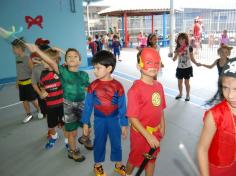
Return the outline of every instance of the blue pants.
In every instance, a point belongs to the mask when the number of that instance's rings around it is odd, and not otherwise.
[[[114,48],[114,53],[115,57],[118,56],[119,58],[120,54],[120,49],[118,48]]]
[[[100,118],[101,117],[95,117],[94,120],[94,132],[95,136],[94,143],[94,159],[95,163],[103,162],[105,161],[106,145],[107,137],[109,136],[111,147],[110,161],[116,161],[114,162],[122,161],[122,157],[121,140],[121,128],[120,124],[119,119],[118,117],[107,117],[109,118],[104,117]]]

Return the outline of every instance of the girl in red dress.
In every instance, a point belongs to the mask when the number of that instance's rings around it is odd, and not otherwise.
[[[198,146],[198,158],[201,176],[236,176],[236,58],[234,58],[229,60],[223,68],[221,75],[219,79],[219,93],[222,101],[218,104],[213,107],[205,113],[204,118],[204,126],[201,134],[200,139]]]

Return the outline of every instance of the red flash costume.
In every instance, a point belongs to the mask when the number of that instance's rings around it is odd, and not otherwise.
[[[166,106],[163,88],[161,84],[157,81],[153,81],[153,85],[146,84],[141,80],[136,80],[131,87],[128,92],[128,97],[127,114],[126,114],[128,118],[137,118],[143,126],[147,131],[155,136],[159,141],[162,137],[160,129],[161,118],[163,114],[163,110]],[[143,153],[148,153],[150,146],[144,137],[133,127],[131,127],[130,134],[130,152],[128,162],[134,166],[139,167],[143,160]],[[160,58],[157,52],[153,52],[153,49],[147,49],[142,52],[140,58],[140,67],[145,70],[147,70],[150,68],[158,68],[160,60]],[[159,147],[154,155],[155,157],[160,150]],[[156,160],[151,160],[152,163]]]

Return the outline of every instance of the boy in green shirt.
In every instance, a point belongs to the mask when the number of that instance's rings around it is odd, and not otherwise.
[[[64,113],[65,131],[67,132],[68,136],[69,149],[68,152],[68,157],[78,162],[81,162],[85,160],[85,158],[76,147],[77,131],[78,127],[82,124],[80,122],[81,114],[83,107],[83,102],[85,98],[85,92],[89,83],[89,77],[87,73],[83,71],[78,71],[78,67],[80,66],[81,62],[81,56],[79,52],[74,48],[70,48],[66,51],[65,56],[65,65],[63,66],[59,65],[55,62],[50,59],[47,55],[39,50],[37,46],[29,44],[26,44],[31,52],[37,52],[42,58],[46,62],[51,66],[56,73],[58,73],[61,80],[63,89],[64,105]],[[83,136],[79,139],[86,139],[84,140],[79,140],[79,142],[82,142],[88,149],[92,149],[92,145],[90,140],[88,136]]]

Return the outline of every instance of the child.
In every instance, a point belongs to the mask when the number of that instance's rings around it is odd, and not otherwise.
[[[45,100],[47,107],[47,116],[48,132],[50,135],[48,141],[45,146],[46,149],[50,149],[53,148],[58,137],[58,135],[55,128],[58,126],[59,128],[63,127],[64,123],[62,120],[64,114],[63,109],[63,91],[61,81],[58,74],[53,69],[53,68],[44,61],[42,61],[43,65],[44,65],[44,69],[41,73],[40,79],[39,84],[40,82],[40,91],[38,91],[40,98]],[[59,52],[52,49],[48,49],[48,50],[44,52],[55,62],[58,63],[59,61],[58,59],[60,56]]]
[[[30,121],[33,117],[30,111],[30,106],[29,102],[31,102],[38,112],[38,118],[41,119],[43,118],[43,115],[41,114],[37,99],[37,95],[32,86],[31,75],[32,73],[29,64],[29,57],[25,55],[25,49],[26,47],[22,38],[19,39],[15,39],[12,43],[12,50],[16,57],[16,61],[17,81],[17,87],[19,90],[19,95],[20,101],[24,102],[23,103],[23,106],[26,113],[26,117],[23,119],[23,123],[26,123]]]
[[[211,65],[201,64],[200,65],[210,69],[214,67],[216,65],[218,70],[218,74],[220,75],[222,70],[224,66],[228,60],[231,53],[231,51],[233,48],[234,47],[230,47],[226,45],[222,45],[217,51],[217,52],[220,57],[220,58],[214,61]]]
[[[152,33],[148,35],[147,42],[147,47],[150,47],[158,51],[158,52],[160,56],[160,48],[157,43],[158,42],[158,38],[156,34],[154,33]],[[162,67],[163,69],[164,65],[161,61],[161,69]]]
[[[120,53],[121,45],[119,39],[120,38],[116,35],[114,35],[113,38],[112,46],[113,50],[113,53],[115,56],[116,59],[118,56],[118,61],[122,61],[120,59]]]
[[[198,146],[198,159],[200,170],[201,176],[235,176],[236,170],[236,135],[235,131],[236,127],[236,79],[236,58],[234,58],[229,60],[225,65],[219,78],[219,93],[221,98],[221,102],[206,112],[204,116],[204,127],[203,127]]]
[[[44,70],[44,66],[42,62],[42,60],[37,53],[31,53],[30,57],[31,57],[29,61],[32,62],[33,67],[32,68],[32,85],[36,93],[39,95],[41,94],[41,91],[39,87],[40,76],[42,71]],[[49,49],[50,48],[49,44],[50,42],[51,41],[40,38],[37,38],[35,42],[35,43],[39,48],[40,50],[45,51]],[[41,112],[43,115],[43,117],[46,117],[46,104],[45,100],[40,98],[40,95],[38,98],[38,102]]]
[[[88,43],[90,51],[91,49],[92,56],[94,56],[96,54],[97,50],[97,45],[95,41],[92,41],[92,37],[89,36],[88,39]]]
[[[141,76],[140,80],[136,80],[131,87],[128,92],[128,96],[127,115],[131,123],[130,134],[130,151],[128,161],[126,167],[126,172],[127,176],[132,174],[134,167],[139,167],[144,159],[143,154],[148,152],[151,148],[156,148],[153,158],[149,161],[145,169],[146,175],[150,176],[154,176],[155,165],[155,161],[156,157],[160,150],[160,142],[164,135],[165,131],[164,114],[163,110],[165,109],[166,105],[162,84],[155,80],[154,81],[154,77],[158,72],[160,68],[160,59],[159,55],[155,49],[151,48],[145,48],[140,50],[137,56],[137,62],[138,60],[137,68],[141,71]]]
[[[140,41],[140,48],[143,48],[147,46],[147,36],[148,35],[144,34]]]
[[[63,89],[64,105],[64,114],[65,130],[68,135],[68,141],[69,145],[68,156],[70,159],[74,159],[74,161],[81,162],[85,160],[85,158],[76,147],[77,130],[80,124],[80,119],[83,108],[83,103],[85,96],[85,90],[89,83],[89,78],[87,73],[83,71],[79,71],[77,70],[81,63],[81,58],[80,54],[76,49],[70,48],[66,51],[65,58],[65,66],[58,65],[55,61],[53,61],[46,55],[42,52],[35,46],[33,47],[42,58],[46,62],[51,66],[56,73],[58,73],[61,80]],[[85,145],[92,149],[92,145],[90,139],[86,136]]]
[[[214,67],[216,65],[218,70],[218,74],[220,77],[223,68],[226,63],[229,59],[228,56],[230,56],[231,51],[233,47],[230,47],[226,45],[222,45],[217,51],[217,52],[220,57],[219,59],[215,60],[216,61],[212,64],[211,65],[201,64],[200,65],[210,69]],[[210,105],[210,106],[214,103],[218,102],[219,101],[218,90],[213,97],[206,102],[206,105]]]
[[[154,33],[152,33],[148,35],[147,42],[147,47],[151,47],[157,50],[158,51],[160,51],[160,48],[157,43],[158,42],[158,38],[156,34]]]
[[[85,107],[82,116],[82,121],[84,124],[84,133],[87,134],[88,132],[88,124],[90,121],[90,116],[94,107],[94,132],[95,136],[94,143],[94,171],[96,176],[105,176],[106,174],[103,170],[102,163],[105,159],[106,143],[108,135],[109,136],[111,147],[111,161],[115,162],[115,171],[122,175],[125,175],[125,166],[121,164],[122,159],[121,136],[125,138],[127,134],[127,130],[128,122],[127,118],[125,117],[126,107],[125,95],[123,87],[118,81],[114,79],[111,75],[115,68],[116,64],[116,60],[114,56],[111,52],[103,50],[95,55],[91,63],[94,65],[94,72],[97,79],[90,84],[88,88],[88,93],[86,97],[85,103]]]
[[[195,61],[193,54],[193,49],[190,45],[189,47],[189,42],[188,35],[185,33],[180,33],[177,38],[176,43],[177,43],[173,60],[174,62],[178,57],[178,65],[176,71],[176,76],[178,80],[178,84],[179,94],[174,98],[177,100],[181,98],[182,97],[182,93],[183,85],[182,87],[183,79],[185,79],[184,84],[185,82],[186,92],[186,96],[185,101],[190,101],[190,81],[189,83],[190,77],[194,76],[193,75],[193,69],[191,65],[191,61],[198,66],[200,66],[200,64]]]
[[[102,43],[100,39],[98,34],[96,34],[95,37],[95,41],[94,41],[96,44],[97,50],[96,51],[98,52],[102,50]]]
[[[222,31],[224,32],[221,34],[220,41],[220,46],[224,45],[228,45],[229,41],[228,35],[227,34],[227,30],[226,29]]]

